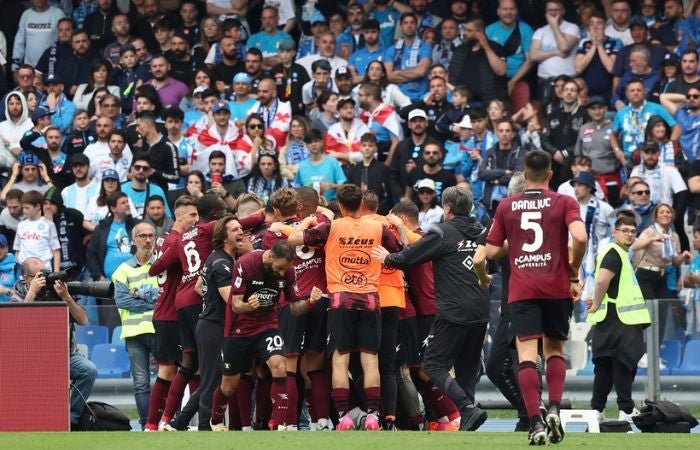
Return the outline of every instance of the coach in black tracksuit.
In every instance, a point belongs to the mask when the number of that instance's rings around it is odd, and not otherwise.
[[[424,368],[431,381],[445,392],[457,405],[462,416],[460,430],[474,431],[487,419],[487,413],[474,405],[476,377],[480,361],[481,349],[489,319],[489,300],[488,291],[480,286],[487,286],[489,282],[483,262],[479,267],[473,266],[473,257],[478,247],[484,245],[487,230],[474,218],[469,216],[473,202],[471,192],[459,187],[451,187],[442,192],[442,200],[445,222],[430,228],[420,240],[398,253],[390,254],[381,247],[376,247],[372,254],[388,267],[406,270],[427,261],[432,261],[436,292],[437,312],[428,337],[428,342],[424,357]],[[456,380],[448,374],[453,366],[455,370]]]

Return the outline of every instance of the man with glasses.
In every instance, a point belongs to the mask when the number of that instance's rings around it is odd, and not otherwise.
[[[693,162],[698,159],[700,146],[700,87],[690,87],[686,95],[666,93],[660,95],[660,99],[661,103],[677,122],[680,125],[681,133],[679,140],[681,148],[689,162]]]
[[[656,203],[650,201],[650,187],[646,182],[637,177],[629,179],[630,182],[627,190],[628,194],[628,202],[623,208],[634,212],[640,219],[638,227],[639,230],[643,230],[649,227],[653,222],[653,211],[656,206]]]
[[[155,332],[152,321],[155,304],[158,297],[158,289],[157,276],[147,276],[152,263],[156,236],[154,227],[147,223],[139,223],[132,230],[132,242],[136,249],[134,256],[121,264],[112,275],[115,290],[114,297],[121,318],[122,328],[120,338],[125,340],[125,345],[131,362],[134,394],[142,430],[146,423],[150,396],[150,355],[153,355],[155,347]]]
[[[614,242],[602,250],[595,272],[595,289],[591,298],[586,298],[588,316],[586,321],[592,325],[592,349],[595,368],[591,406],[597,413],[599,422],[605,421],[603,413],[611,388],[615,386],[619,411],[619,420],[627,420],[631,422],[631,417],[635,411],[635,404],[632,398],[632,388],[637,370],[637,363],[645,352],[643,331],[650,323],[650,317],[630,260],[629,248],[636,238],[636,224],[632,217],[618,216],[613,230]]]
[[[4,95],[0,104],[0,120],[6,120],[6,108],[8,95],[12,92],[21,92],[23,93],[34,92],[38,99],[43,99],[43,92],[34,87],[35,75],[35,70],[33,67],[26,64],[21,64],[15,75],[17,84],[16,88]]]
[[[167,198],[165,192],[159,186],[148,181],[153,172],[149,155],[145,153],[137,153],[133,158],[130,173],[130,180],[121,184],[121,191],[127,194],[136,209],[137,213],[136,219],[142,220],[145,208],[146,200],[154,195],[160,196],[164,200],[167,216],[173,216],[167,203]]]
[[[616,206],[618,202],[622,183],[619,174],[619,167],[625,163],[623,152],[614,152],[608,139],[612,129],[611,121],[605,118],[607,110],[607,102],[602,96],[592,96],[586,106],[586,110],[591,120],[580,127],[574,150],[574,156],[579,155],[587,156],[592,162],[591,172],[602,189],[605,196],[611,205]]]

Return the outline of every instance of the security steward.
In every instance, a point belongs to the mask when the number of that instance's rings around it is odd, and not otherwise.
[[[595,365],[595,373],[591,405],[599,414],[599,421],[604,421],[603,413],[611,388],[615,386],[620,413],[618,419],[631,422],[631,418],[636,411],[632,397],[632,387],[637,370],[637,363],[645,352],[643,331],[650,323],[650,317],[630,260],[629,248],[636,238],[636,224],[633,218],[620,215],[615,223],[613,232],[614,242],[601,252],[595,272],[595,285],[593,299],[587,299],[587,322],[593,325],[592,332],[592,360]]]
[[[150,358],[155,348],[155,331],[152,323],[154,306],[158,297],[157,277],[147,275],[151,266],[156,237],[154,227],[146,223],[138,223],[132,230],[132,240],[136,249],[134,256],[120,265],[111,277],[115,287],[115,302],[119,310],[122,325],[121,338],[125,344],[131,363],[134,395],[141,426],[145,426],[148,414],[150,394]]]

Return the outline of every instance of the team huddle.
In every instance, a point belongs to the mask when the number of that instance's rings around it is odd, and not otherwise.
[[[519,379],[533,443],[558,442],[564,437],[558,415],[565,374],[562,352],[572,308],[571,298],[581,290],[576,276],[587,238],[574,200],[546,190],[552,161],[544,152],[532,152],[526,159],[526,191],[510,197],[500,205],[489,232],[472,214],[473,202],[470,191],[459,187],[447,188],[443,194],[444,222],[425,231],[418,228],[418,209],[410,200],[397,203],[388,216],[377,215],[378,197],[349,183],[338,188],[339,217],[319,203],[318,193],[310,188],[281,188],[273,193],[264,211],[240,202],[237,216],[225,215],[226,206],[218,196],[208,194],[197,200],[184,195],[174,204],[175,225],[169,234],[158,238],[149,275],[158,275],[159,297],[152,317],[156,334],[155,356],[160,374],[152,391],[145,430],[184,430],[195,413],[199,412],[199,428],[216,431],[265,429],[297,430],[303,403],[307,407],[313,430],[386,430],[427,428],[434,431],[477,430],[488,417],[475,403],[475,387],[479,374],[479,360],[489,317],[487,258],[494,260],[507,253],[513,270],[509,302],[512,336],[520,356]],[[540,412],[540,385],[535,363],[543,336],[550,406],[545,415]],[[192,396],[176,416],[188,383]],[[569,232],[573,238],[570,261],[567,246]]]

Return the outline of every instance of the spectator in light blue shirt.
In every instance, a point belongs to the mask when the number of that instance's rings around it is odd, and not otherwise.
[[[362,33],[365,46],[355,51],[349,59],[349,66],[354,73],[355,83],[360,82],[362,78],[366,73],[367,68],[370,62],[377,60],[382,61],[384,56],[385,50],[381,45],[380,38],[380,25],[376,20],[370,19],[363,24]]]
[[[385,63],[390,82],[397,83],[402,91],[413,101],[419,101],[428,90],[428,82],[427,75],[432,62],[432,48],[420,40],[417,34],[418,22],[415,13],[403,13],[400,19],[400,24],[403,37],[386,50]]]
[[[252,35],[247,42],[247,49],[257,48],[263,53],[263,68],[268,69],[281,62],[278,55],[277,56],[279,43],[286,39],[292,39],[288,33],[281,31],[277,28],[279,18],[277,9],[272,6],[267,5],[263,7],[261,17],[261,31]]]

